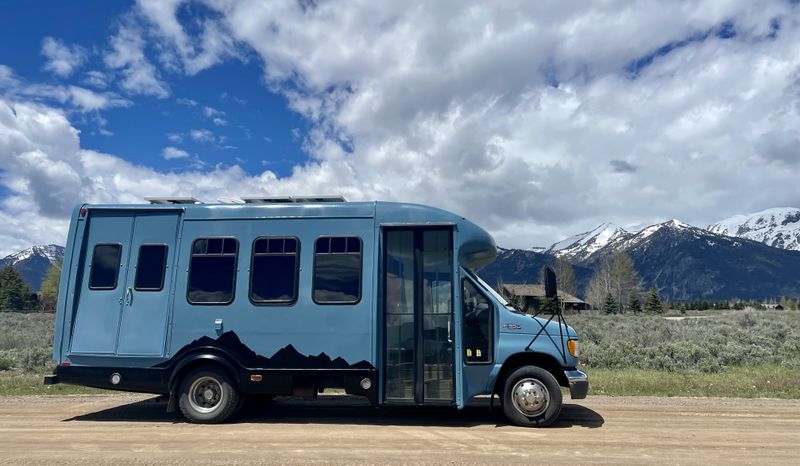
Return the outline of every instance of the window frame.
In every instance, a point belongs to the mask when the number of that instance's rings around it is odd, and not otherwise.
[[[299,286],[301,258],[301,242],[299,238],[295,236],[284,235],[286,236],[260,236],[255,238],[251,245],[251,257],[248,284],[248,298],[251,303],[256,306],[292,306],[297,303],[299,295]],[[255,248],[256,242],[263,239],[292,239],[296,241],[294,276],[293,298],[290,300],[257,300],[253,299],[253,287],[255,258],[257,254]],[[284,252],[280,253],[271,253],[267,252],[259,255],[266,256],[274,255],[278,256],[289,255]]]
[[[324,306],[333,305],[355,305],[359,303],[363,296],[364,243],[361,237],[356,235],[328,235],[318,236],[314,241],[313,248],[313,267],[311,272],[312,276],[311,295],[312,300],[315,304]],[[318,255],[340,255],[342,256],[355,254],[350,252],[336,253],[330,252],[331,247],[329,242],[329,249],[327,253],[317,253],[317,244],[320,239],[332,239],[334,238],[346,238],[344,239],[354,238],[359,241],[359,268],[358,291],[358,295],[355,300],[343,301],[317,301],[315,296],[317,277],[316,278],[317,262]],[[345,249],[347,249],[347,240],[345,243]]]
[[[90,267],[89,276],[87,281],[88,289],[98,291],[109,291],[114,290],[118,287],[120,270],[123,263],[121,263],[123,246],[120,242],[115,243],[96,243],[93,248],[93,251],[90,262]],[[102,287],[92,286],[92,278],[95,267],[94,258],[95,260],[96,249],[100,246],[118,246],[117,261],[117,265],[115,273],[114,285],[110,287]]]
[[[465,365],[490,365],[494,363],[495,337],[494,333],[495,313],[495,305],[484,290],[474,281],[469,277],[462,277],[461,290],[460,289],[461,299],[461,319],[462,345],[465,346],[463,342],[466,322],[464,318],[464,283],[468,283],[489,303],[489,327],[488,331],[489,343],[488,353],[490,358],[486,361],[467,361],[466,357],[462,358]]]
[[[240,243],[237,237],[231,236],[205,236],[196,238],[190,243],[189,262],[187,273],[186,288],[186,299],[189,304],[195,306],[201,306],[205,305],[218,306],[230,305],[235,301],[236,293],[236,286],[238,279],[238,259],[240,248]],[[225,253],[224,242],[227,238],[235,241],[236,247],[235,252],[232,254],[234,258],[231,297],[229,301],[211,302],[195,302],[191,300],[189,296],[190,290],[190,281],[192,274],[193,257],[197,256],[204,257],[221,257],[230,256],[232,253]],[[208,240],[211,239],[223,239],[222,252],[212,254],[206,253],[198,254],[194,253],[194,244],[200,240]]]
[[[169,253],[169,245],[165,243],[145,243],[140,245],[137,256],[136,269],[134,275],[134,291],[151,292],[155,292],[162,291],[164,287],[167,270]],[[137,287],[140,262],[142,248],[146,246],[163,246],[165,250],[164,258],[163,260],[160,286],[157,288],[143,288]]]

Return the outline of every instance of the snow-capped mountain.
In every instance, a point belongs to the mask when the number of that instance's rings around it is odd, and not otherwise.
[[[19,273],[28,285],[35,291],[39,290],[42,281],[50,265],[58,260],[63,259],[65,248],[61,246],[51,245],[34,246],[11,255],[7,256],[0,260],[0,270],[11,265]]]
[[[800,208],[772,208],[760,212],[744,215],[737,215],[713,224],[708,227],[709,231],[724,235],[744,238],[764,243],[770,246],[785,249],[800,251]]]
[[[624,241],[632,236],[629,232],[611,223],[603,223],[592,230],[578,234],[556,243],[550,246],[544,253],[550,254],[576,262],[582,262],[588,259],[596,252],[611,245]]]
[[[649,226],[635,233],[630,233],[607,223],[590,232],[584,233],[555,244],[544,254],[520,250],[503,250],[496,261],[479,272],[488,283],[503,281],[507,283],[536,283],[542,264],[551,264],[554,256],[561,256],[574,263],[580,295],[595,268],[606,258],[622,251],[631,258],[645,288],[656,287],[664,298],[672,300],[707,299],[761,299],[779,296],[800,296],[800,251],[784,250],[745,238],[731,237],[686,224],[678,220],[669,221]]]

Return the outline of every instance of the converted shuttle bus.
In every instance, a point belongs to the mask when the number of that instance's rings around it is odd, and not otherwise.
[[[341,197],[246,199],[244,203],[199,204],[192,199],[152,199],[149,205],[80,205],[73,211],[61,277],[53,345],[54,373],[44,381],[168,395],[167,410],[180,410],[190,422],[213,423],[224,421],[241,407],[246,396],[313,395],[326,388],[343,388],[347,393],[364,396],[375,406],[402,405],[442,405],[460,408],[477,395],[497,395],[510,422],[524,426],[546,426],[558,417],[562,403],[561,387],[568,387],[573,398],[584,398],[588,389],[588,377],[578,370],[578,339],[572,327],[517,312],[474,272],[496,258],[496,243],[486,231],[460,216],[428,206],[383,202],[345,202]]]

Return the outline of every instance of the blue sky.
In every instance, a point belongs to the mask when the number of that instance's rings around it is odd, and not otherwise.
[[[128,160],[165,170],[184,170],[206,165],[239,165],[249,173],[259,173],[266,167],[282,176],[290,174],[293,166],[308,159],[300,146],[309,123],[298,114],[288,110],[285,97],[269,91],[264,81],[260,56],[246,49],[242,60],[232,60],[191,76],[175,72],[163,72],[163,77],[171,90],[167,98],[152,96],[125,96],[132,102],[130,106],[109,109],[98,114],[108,122],[101,126],[93,113],[69,120],[81,131],[81,147],[118,155]],[[104,71],[102,47],[115,32],[115,24],[134,6],[132,2],[84,1],[75,2],[45,1],[41,2],[9,2],[0,21],[0,55],[2,63],[13,68],[19,77],[30,82],[98,87],[87,84],[87,71]],[[83,47],[87,52],[87,60],[68,77],[56,76],[44,68],[46,59],[41,53],[44,37],[52,37],[68,45]],[[174,147],[189,153],[191,157],[166,159],[161,155],[164,147]],[[208,132],[201,142],[191,138],[192,130]],[[112,83],[105,90],[120,92]],[[101,134],[101,128],[113,134]],[[221,118],[216,125],[213,118]]]
[[[525,1],[490,2],[455,0],[394,2],[373,0],[302,2],[291,0],[137,0],[129,2],[91,1],[3,2],[0,18],[0,256],[35,244],[64,243],[70,209],[78,203],[137,203],[147,196],[193,196],[204,201],[252,195],[341,194],[351,200],[392,200],[425,203],[457,212],[487,228],[504,247],[543,246],[609,221],[630,230],[674,218],[702,227],[730,216],[775,207],[800,206],[800,129],[800,6],[797,1],[701,0],[689,2],[610,0],[605,2]]]

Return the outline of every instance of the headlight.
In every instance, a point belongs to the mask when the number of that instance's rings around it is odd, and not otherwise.
[[[579,340],[570,339],[569,341],[568,339],[567,345],[570,355],[577,358],[579,357],[580,349],[580,347]]]

